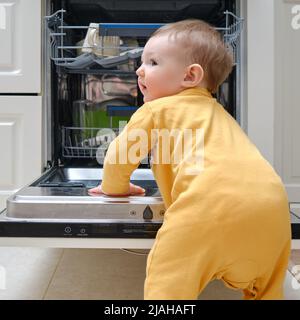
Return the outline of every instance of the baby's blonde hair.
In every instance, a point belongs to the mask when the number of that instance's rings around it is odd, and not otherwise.
[[[190,19],[164,25],[152,34],[151,38],[164,35],[168,35],[170,41],[178,42],[184,56],[187,65],[195,63],[201,65],[204,71],[204,78],[207,84],[207,89],[214,93],[218,90],[218,88],[226,79],[232,70],[233,66],[233,56],[232,52],[224,43],[220,34],[214,27],[203,21],[194,19]]]

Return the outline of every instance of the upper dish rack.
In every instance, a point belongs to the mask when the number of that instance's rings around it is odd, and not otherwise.
[[[49,31],[49,38],[51,51],[50,56],[57,66],[62,67],[71,72],[77,70],[89,72],[97,68],[97,72],[101,73],[101,70],[106,73],[109,69],[113,72],[114,70],[119,73],[132,73],[136,68],[136,63],[138,59],[142,55],[143,47],[139,45],[138,38],[148,38],[152,32],[164,24],[156,23],[152,24],[130,23],[92,23],[88,26],[70,26],[65,23],[64,18],[66,10],[62,9],[49,16],[45,17],[47,27]],[[232,47],[235,63],[239,63],[238,59],[237,50],[239,37],[243,26],[243,19],[228,11],[225,11],[226,21],[225,27],[217,28],[222,34],[226,44]],[[86,35],[78,42],[78,31],[82,32],[86,30]],[[74,43],[74,38],[77,38],[77,42]]]

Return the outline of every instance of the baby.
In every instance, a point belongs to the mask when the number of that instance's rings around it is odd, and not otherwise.
[[[144,293],[144,299],[196,299],[209,282],[220,278],[228,287],[243,290],[245,299],[283,299],[283,285],[289,257],[291,241],[290,220],[287,196],[280,178],[251,142],[236,122],[216,100],[212,95],[229,75],[233,66],[232,54],[224,44],[220,35],[213,27],[199,20],[186,20],[163,26],[154,33],[145,46],[142,57],[142,64],[137,71],[139,87],[144,97],[144,105],[138,109],[120,135],[111,143],[105,159],[102,184],[89,192],[113,196],[143,194],[143,189],[130,183],[131,174],[151,149],[153,156],[151,166],[166,207],[164,221],[156,236],[155,242],[148,257]],[[169,134],[168,144],[161,142],[165,137],[162,132]]]

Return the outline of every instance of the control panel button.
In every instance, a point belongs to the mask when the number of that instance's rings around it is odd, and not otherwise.
[[[71,227],[67,226],[67,228],[66,226],[64,230],[66,234],[67,232],[68,234],[71,233],[72,230]]]
[[[81,228],[80,231],[81,234],[85,234],[86,233],[86,229],[85,228]]]
[[[153,213],[150,207],[148,206],[147,206],[144,211],[143,213],[143,217],[145,220],[149,220],[153,219]]]

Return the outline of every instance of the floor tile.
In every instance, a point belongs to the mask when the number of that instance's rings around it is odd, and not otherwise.
[[[63,249],[39,248],[28,248],[6,247],[0,247],[0,271],[1,275],[0,280],[0,300],[9,300],[14,299],[18,300],[25,299],[42,299],[45,293],[60,259]]]
[[[147,255],[136,255],[119,250],[101,249],[66,249],[46,294],[44,299],[112,299],[116,300],[121,299],[143,299],[143,289]],[[135,250],[140,253],[149,253],[143,250]]]

